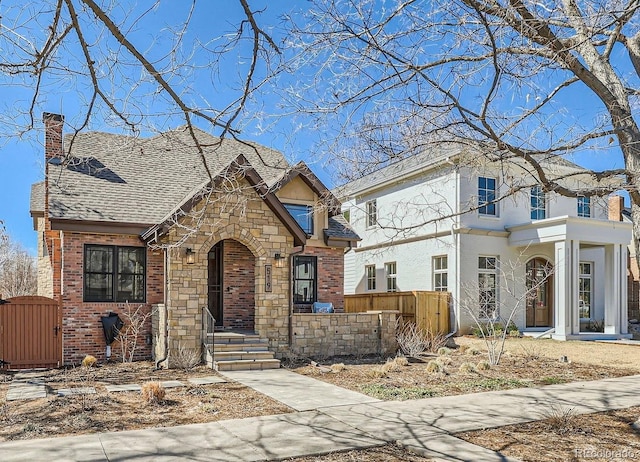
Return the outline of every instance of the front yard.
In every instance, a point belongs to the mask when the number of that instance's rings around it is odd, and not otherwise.
[[[50,394],[45,398],[14,401],[5,400],[13,375],[0,373],[0,441],[177,425],[291,412],[287,406],[237,383],[218,383],[210,385],[188,385],[188,378],[217,375],[209,369],[201,366],[191,371],[171,370],[154,371],[152,363],[142,362],[131,364],[110,364],[90,369],[80,368],[45,371],[44,378]],[[507,352],[498,366],[488,367],[482,342],[469,336],[455,339],[460,348],[443,350],[420,361],[388,360],[384,358],[333,358],[315,363],[299,358],[286,364],[294,371],[384,400],[405,400],[522,387],[529,387],[640,374],[640,346],[579,342],[561,342],[515,338],[507,340]],[[472,442],[524,460],[581,460],[570,455],[575,451],[605,448],[612,450],[633,449],[640,459],[639,425],[631,426],[640,416],[639,407],[625,410],[585,416],[573,415],[569,410],[548,410],[551,420],[458,435]],[[180,379],[187,386],[167,389],[165,398],[156,404],[146,403],[139,392],[107,392],[104,385]],[[389,444],[383,448],[330,455],[319,458],[301,458],[300,461],[394,460],[427,460]],[[88,386],[96,388],[96,395],[57,396],[55,389]]]

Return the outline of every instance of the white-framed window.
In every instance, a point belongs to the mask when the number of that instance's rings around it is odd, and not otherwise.
[[[481,318],[493,319],[499,315],[497,301],[498,273],[498,257],[494,256],[478,256],[478,263],[479,312]]]
[[[448,258],[445,254],[444,256],[437,256],[433,257],[433,291],[442,291],[446,292],[448,289]]]
[[[366,265],[365,267],[366,287],[367,291],[375,291],[376,289],[376,269],[375,265]]]
[[[478,211],[480,215],[494,216],[498,215],[497,211],[496,194],[496,186],[497,182],[496,178],[484,177],[478,177]]]
[[[584,197],[582,196],[577,198],[577,216],[580,217],[591,218],[591,202],[590,197]]]
[[[366,216],[366,227],[372,227],[377,224],[377,203],[375,199],[374,200],[370,200],[366,202],[365,206]]]
[[[531,188],[530,193],[530,216],[532,220],[540,220],[546,218],[546,196],[541,186],[537,185]]]
[[[579,262],[579,313],[581,319],[591,319],[592,312],[593,288],[592,280],[593,274],[593,265],[589,262]]]
[[[396,262],[388,262],[383,265],[385,265],[386,283],[387,281],[386,288],[387,292],[397,292],[397,285]]]

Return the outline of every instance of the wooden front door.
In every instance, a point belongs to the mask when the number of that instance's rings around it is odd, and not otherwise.
[[[526,327],[550,327],[552,319],[552,307],[553,301],[552,280],[552,267],[549,262],[541,258],[536,258],[529,261],[526,266],[527,303],[526,310]]]
[[[223,241],[219,241],[209,252],[208,257],[208,308],[215,320],[215,326],[223,326],[223,295],[222,291],[223,283]]]

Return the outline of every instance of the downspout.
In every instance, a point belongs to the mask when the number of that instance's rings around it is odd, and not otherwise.
[[[304,252],[305,248],[304,243],[300,248],[300,250],[297,250],[289,254],[289,272],[288,277],[289,299],[288,329],[288,344],[290,350],[293,343],[293,328],[292,324],[293,310],[293,286],[292,282],[293,278],[293,257],[299,254]]]
[[[168,319],[168,303],[169,297],[168,270],[170,263],[170,253],[168,249],[164,249],[165,258],[164,259],[164,272],[163,276],[164,294],[164,307],[165,313],[164,320],[165,324],[164,329],[164,357],[156,361],[155,368],[154,370],[160,370],[159,364],[167,360],[168,356],[168,337],[169,339],[168,330],[169,326]]]
[[[458,306],[460,287],[459,288],[460,260],[460,250],[459,241],[460,233],[458,232],[460,228],[460,206],[459,177],[458,169],[454,166],[455,202],[456,211],[455,220],[456,221],[451,227],[451,233],[454,243],[456,265],[453,300],[451,300],[450,311],[453,324],[451,332],[444,337],[448,339],[457,334],[458,328],[458,316],[456,316],[456,306]]]

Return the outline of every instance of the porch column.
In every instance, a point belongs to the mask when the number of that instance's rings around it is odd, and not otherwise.
[[[626,333],[626,316],[627,306],[626,302],[627,294],[626,261],[623,245],[618,244],[605,246],[605,289],[604,334],[617,334]]]
[[[578,285],[579,271],[578,267],[579,263],[579,253],[580,245],[578,240],[564,240],[555,243],[554,293],[555,329],[554,338],[565,340],[573,334],[579,333],[579,321],[578,304],[579,296]]]

